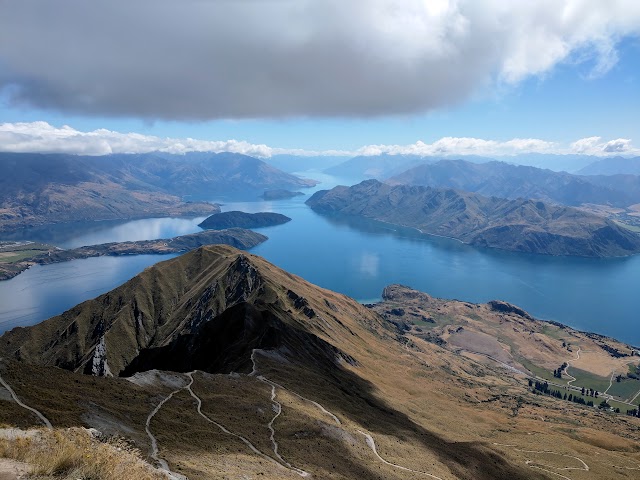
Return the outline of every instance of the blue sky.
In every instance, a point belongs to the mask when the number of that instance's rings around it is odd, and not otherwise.
[[[494,38],[487,34],[473,41],[467,40],[477,23],[486,29],[488,15],[473,9],[478,4],[441,0],[438,12],[424,10],[417,1],[410,11],[398,13],[405,22],[423,14],[422,22],[414,32],[428,45],[434,30],[449,32],[455,22],[462,22],[464,33],[447,33],[460,55],[449,58],[441,52],[451,45],[416,46],[400,27],[384,37],[406,47],[404,52],[381,50],[346,75],[352,56],[338,64],[326,60],[326,77],[317,83],[287,66],[268,73],[292,83],[291,105],[281,108],[261,99],[288,99],[287,89],[270,81],[249,83],[238,94],[232,85],[217,78],[222,69],[205,70],[200,74],[186,69],[183,76],[211,76],[212,87],[187,96],[191,81],[180,91],[164,90],[146,103],[136,101],[155,85],[154,77],[137,87],[127,77],[129,70],[117,71],[113,84],[123,80],[123,86],[109,93],[110,83],[93,88],[102,78],[90,74],[105,62],[92,64],[94,57],[59,57],[60,68],[78,72],[67,78],[33,66],[44,55],[57,55],[58,47],[49,53],[41,42],[32,47],[24,37],[25,58],[33,54],[33,64],[15,60],[19,55],[0,49],[0,123],[45,122],[54,127],[69,126],[82,133],[101,129],[152,136],[217,141],[235,140],[285,149],[357,151],[366,145],[413,145],[419,141],[430,144],[446,137],[473,138],[501,142],[517,139],[536,139],[556,143],[561,151],[582,138],[599,137],[598,147],[617,139],[628,139],[629,152],[636,152],[633,142],[640,143],[637,115],[640,110],[640,13],[628,2],[621,0],[595,15],[591,23],[580,15],[532,45],[525,35],[532,37],[549,21],[549,30],[558,22],[552,2],[540,1],[537,12],[541,24],[519,24],[527,12],[504,6],[499,13],[515,23],[501,41],[522,45],[512,50],[494,47]],[[392,75],[371,86],[372,91],[349,105],[349,95],[341,96],[339,88],[352,78],[370,78],[378,74],[370,65],[376,62],[400,69],[398,84],[394,84]],[[225,68],[242,76],[261,76],[255,65],[246,70],[238,60],[228,60],[229,52],[224,52]],[[362,35],[370,35],[373,45],[380,34],[375,18],[361,26]],[[262,88],[266,92],[237,109],[238,98]],[[396,58],[405,54],[425,67],[402,70],[407,63]],[[184,102],[164,109],[156,105],[184,95]],[[242,59],[254,54],[261,58],[256,45],[236,54]],[[67,35],[75,50],[81,34],[92,35],[81,31]],[[33,18],[18,8],[6,17]],[[567,8],[579,9],[586,2],[566,0]],[[313,102],[314,95],[327,95],[326,110],[322,101]],[[331,55],[330,39],[323,39],[318,48],[327,48]],[[478,54],[473,52],[474,43],[487,41]],[[359,95],[359,85],[346,85],[354,96]],[[126,57],[126,53],[114,47],[114,58]],[[117,105],[115,99],[131,94],[130,100]],[[234,99],[234,103],[209,98],[219,96]],[[212,105],[199,110],[200,98]],[[388,0],[377,0],[373,3],[387,8]],[[431,73],[445,69],[443,80]],[[488,58],[472,65],[477,54]],[[13,44],[20,54],[21,44],[19,39]],[[103,89],[113,96],[100,98]],[[336,82],[336,92],[325,86]],[[146,60],[152,68],[156,61],[150,57]],[[77,78],[86,76],[86,83],[78,83]],[[223,55],[208,49],[206,55]],[[69,8],[77,8],[77,2],[69,2]],[[131,79],[142,76],[132,70]],[[276,52],[273,62],[282,59]]]

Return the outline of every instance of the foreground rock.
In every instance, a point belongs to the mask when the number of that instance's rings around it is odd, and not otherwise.
[[[199,224],[200,227],[206,229],[213,229],[217,230],[229,228],[256,228],[274,226],[289,222],[292,219],[282,214],[268,212],[252,213],[254,214],[238,211],[230,211],[212,215]]]
[[[268,237],[253,231],[237,228],[215,231],[207,231],[165,239],[123,242],[108,243],[65,250],[52,247],[49,251],[21,261],[9,264],[0,264],[0,280],[5,280],[13,277],[35,264],[45,265],[92,257],[152,254],[161,254],[182,253],[205,245],[216,244],[225,244],[244,250],[249,249],[267,240]]]
[[[317,192],[306,202],[311,208],[321,213],[362,217],[417,229],[423,233],[454,238],[471,245],[521,252],[554,255],[567,255],[591,257],[610,257],[631,255],[640,252],[640,236],[603,217],[573,208],[560,206],[524,199],[510,200],[454,190],[402,185],[393,186],[370,180],[351,187],[338,186],[328,191]]]

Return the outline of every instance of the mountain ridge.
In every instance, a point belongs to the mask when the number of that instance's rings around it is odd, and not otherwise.
[[[532,394],[523,379],[444,348],[424,338],[413,336],[368,308],[340,294],[317,287],[253,255],[223,246],[207,246],[151,267],[122,286],[36,326],[14,330],[0,337],[0,374],[26,404],[42,413],[56,427],[81,425],[128,438],[162,468],[193,480],[251,475],[277,480],[308,475],[314,478],[396,480],[426,476],[443,480],[512,480],[546,478],[546,473],[571,468],[576,458],[586,458],[589,470],[599,478],[617,478],[610,462],[633,460],[633,418],[616,417],[616,433],[601,432],[601,427],[613,421],[600,412],[565,403],[558,409],[557,400]],[[30,425],[39,419],[4,397],[0,389],[0,421]],[[513,311],[493,312],[493,322],[531,322]],[[455,307],[466,317],[489,311],[461,303]],[[543,448],[552,454],[553,463],[535,453]],[[447,317],[435,319],[446,333]],[[183,373],[154,370],[155,366],[169,367]],[[535,345],[525,330],[521,336]],[[602,442],[593,446],[593,434]],[[616,445],[615,456],[606,449]]]
[[[540,201],[503,199],[450,189],[403,185],[391,186],[375,180],[369,180],[350,187],[341,186],[315,193],[306,203],[313,209],[321,213],[336,215],[357,216],[418,229],[424,233],[453,238],[472,245],[529,253],[601,257],[630,255],[640,252],[640,237],[605,218],[569,207],[551,205]]]
[[[631,178],[626,182],[593,176],[582,176],[529,166],[517,165],[496,161],[481,163],[473,163],[463,160],[443,160],[435,163],[418,165],[402,173],[389,178],[384,182],[394,185],[405,184],[457,189],[485,195],[511,199],[524,198],[539,200],[571,206],[579,206],[583,204],[599,204],[625,207],[640,202],[640,183],[634,185]]]
[[[186,200],[209,200],[225,196],[255,198],[257,192],[277,188],[303,188],[315,185],[316,181],[303,179],[281,171],[253,157],[233,153],[172,155],[157,152],[148,154],[116,154],[97,157],[55,154],[0,153],[0,168],[12,173],[0,177],[0,231],[45,224],[92,220],[126,219],[159,216],[199,216],[221,211],[218,207],[205,202],[191,202]]]

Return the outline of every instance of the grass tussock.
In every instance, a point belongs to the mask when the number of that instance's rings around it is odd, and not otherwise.
[[[29,464],[32,468],[31,479],[81,480],[167,480],[165,475],[153,469],[141,459],[139,452],[120,439],[110,439],[103,441],[95,439],[84,429],[73,428],[62,430],[38,430],[35,434],[14,438],[0,438],[0,457],[9,458]]]

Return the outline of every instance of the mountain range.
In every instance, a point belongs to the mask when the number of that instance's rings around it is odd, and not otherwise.
[[[313,209],[324,214],[355,216],[418,229],[423,233],[453,238],[472,245],[522,252],[555,255],[571,255],[593,257],[622,256],[640,253],[640,236],[606,218],[573,208],[537,201],[523,199],[511,200],[455,190],[416,186],[384,184],[376,180],[369,180],[350,187],[339,186],[332,189],[316,192],[306,203]]]
[[[255,198],[265,189],[280,188],[301,188],[315,185],[315,181],[302,179],[278,170],[255,158],[233,153],[172,155],[160,153],[128,155],[111,155],[94,157],[57,154],[0,153],[0,168],[11,175],[0,175],[0,231],[43,224],[90,220],[123,219],[159,216],[198,216],[219,212],[219,207],[207,203],[186,201],[241,196]]]
[[[618,175],[623,174],[640,175],[640,157],[635,157],[631,158],[625,157],[614,157],[612,158],[608,158],[600,159],[584,167],[576,172],[581,175]]]
[[[399,174],[408,169],[418,165],[427,164],[450,160],[462,160],[473,163],[483,163],[500,161],[514,165],[532,166],[536,168],[547,169],[557,172],[576,172],[590,164],[600,161],[600,157],[577,154],[568,154],[564,155],[535,153],[493,157],[474,155],[452,155],[444,153],[440,155],[396,154],[383,153],[376,155],[361,155],[350,158],[337,165],[333,165],[325,169],[326,173],[344,178],[354,179],[358,181],[373,178],[380,180]]]
[[[632,175],[608,176],[581,176],[528,166],[514,165],[502,162],[494,161],[483,163],[474,163],[462,160],[444,160],[430,164],[421,164],[390,178],[385,182],[395,185],[401,184],[430,186],[441,188],[451,188],[478,193],[483,195],[514,199],[519,198],[536,199],[565,205],[578,206],[585,204],[597,204],[626,207],[640,202],[640,178]]]

